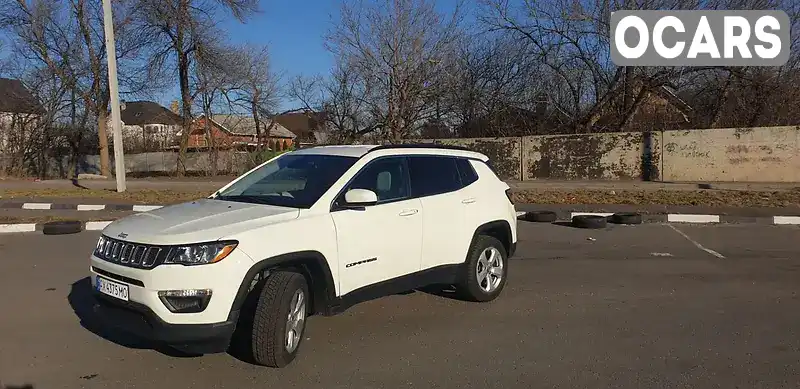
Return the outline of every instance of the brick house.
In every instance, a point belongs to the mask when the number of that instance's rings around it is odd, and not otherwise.
[[[208,123],[215,146],[219,149],[237,149],[250,150],[255,149],[257,143],[255,122],[251,116],[233,115],[215,115],[209,119],[201,114],[193,123],[188,143],[188,148],[197,150],[211,148],[211,142],[206,129]],[[293,147],[296,135],[277,122],[266,119],[259,124],[263,133],[269,128],[269,134],[262,133],[262,145],[271,150],[283,150]]]

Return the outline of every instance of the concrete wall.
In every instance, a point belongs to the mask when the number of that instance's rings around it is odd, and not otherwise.
[[[178,152],[150,152],[152,153],[125,154],[125,163],[126,173],[151,173],[155,172],[170,173],[176,172]],[[217,168],[219,172],[243,173],[253,166],[254,161],[251,161],[247,153],[227,152],[218,152]],[[211,168],[210,153],[187,153],[186,171],[203,172],[209,172]],[[100,166],[99,155],[87,156],[79,163],[78,172],[83,173],[100,174]],[[115,168],[112,152],[111,157],[112,174]]]
[[[522,180],[543,179],[560,179],[565,180],[584,179],[617,180],[623,179],[632,180],[642,179],[645,174],[655,180],[659,179],[660,152],[660,134],[624,133],[608,133],[606,134],[596,134],[535,136],[523,138]]]
[[[734,181],[757,182],[800,182],[800,152],[798,148],[800,140],[800,125],[790,127],[773,127],[684,131],[667,131],[663,133],[663,172],[665,181]]]
[[[620,133],[534,136],[518,138],[474,139],[454,139],[447,142],[466,146],[487,153],[496,165],[504,166],[502,178],[521,180],[551,179],[570,180],[588,179],[611,180],[696,181],[791,182],[800,182],[800,126],[729,129],[706,129],[682,131],[658,131],[647,133]]]
[[[410,140],[405,143],[433,143],[465,146],[488,155],[495,169],[503,179],[514,180],[556,179],[561,180],[641,180],[647,178],[656,181],[709,181],[800,182],[800,126],[735,129],[720,129],[639,133],[619,133],[564,135],[498,138],[442,139]],[[131,172],[174,172],[177,160],[177,152],[126,155],[126,171]],[[247,154],[220,153],[219,170],[236,173],[245,172],[253,162],[247,160]],[[211,167],[207,153],[189,153],[188,170],[207,171]],[[80,172],[98,173],[99,157],[89,156],[79,169]]]

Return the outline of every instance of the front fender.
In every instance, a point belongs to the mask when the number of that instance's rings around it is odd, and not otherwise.
[[[273,267],[293,267],[305,273],[314,294],[314,305],[319,309],[335,300],[339,293],[339,271],[335,229],[329,214],[322,215],[311,215],[249,231],[225,238],[239,240],[239,248],[253,259],[253,264],[244,276],[232,310],[241,309],[252,281],[258,273]]]

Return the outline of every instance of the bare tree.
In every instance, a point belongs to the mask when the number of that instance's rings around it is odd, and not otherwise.
[[[364,83],[347,63],[338,62],[328,77],[317,76],[313,77],[297,77],[291,81],[288,93],[290,97],[300,102],[305,109],[324,112],[324,125],[327,130],[328,142],[341,143],[351,143],[357,140],[360,136],[373,132],[382,126],[382,122],[370,114],[368,110],[369,104],[366,99],[366,88]]]
[[[262,143],[264,138],[268,137],[271,131],[278,124],[273,119],[276,114],[275,109],[278,105],[279,91],[279,79],[270,66],[269,53],[267,47],[249,46],[239,47],[239,62],[242,66],[240,75],[243,87],[238,99],[247,106],[253,118],[255,125],[257,148],[258,153],[262,150]]]
[[[204,123],[204,129],[211,153],[211,174],[216,175],[218,168],[218,146],[215,141],[214,133],[210,119],[215,113],[226,112],[232,112],[240,110],[243,98],[241,96],[247,88],[247,75],[245,71],[249,66],[241,61],[244,56],[238,47],[219,44],[201,46],[197,52],[197,58],[192,69],[192,98],[206,119]]]
[[[103,13],[100,1],[70,0],[66,2],[51,0],[39,0],[33,1],[15,0],[0,8],[0,20],[6,29],[12,32],[15,45],[14,50],[20,57],[37,64],[58,78],[65,88],[80,99],[83,113],[96,119],[102,175],[110,175],[110,163],[107,131],[109,102],[108,79],[105,56],[106,52],[102,26]],[[133,0],[122,0],[114,3],[115,27],[117,42],[117,58],[121,71],[120,83],[124,92],[136,93],[147,87],[155,87],[154,76],[146,72],[146,68],[138,58],[147,49],[148,39],[134,23],[133,15],[134,7]]]
[[[64,133],[60,131],[58,122],[63,121],[68,113],[68,88],[55,76],[45,71],[34,70],[21,78],[27,90],[34,91],[32,98],[17,96],[17,111],[0,116],[0,143],[3,147],[4,173],[16,176],[25,176],[31,174],[44,179],[47,175],[49,161],[55,157],[54,151],[69,145]]]
[[[721,0],[709,2],[699,2],[692,0],[659,0],[642,3],[632,1],[578,2],[571,0],[556,0],[544,2],[525,0],[482,0],[484,6],[481,20],[490,32],[509,34],[527,44],[526,56],[541,63],[541,84],[556,108],[572,119],[567,125],[577,131],[591,131],[602,117],[617,119],[612,123],[606,123],[614,130],[624,130],[629,127],[645,101],[660,88],[680,84],[682,80],[692,79],[701,74],[723,70],[717,67],[617,67],[610,60],[608,53],[610,41],[609,19],[611,11],[628,9],[796,9],[796,2],[781,0]],[[730,89],[722,86],[714,100],[726,100]],[[725,75],[735,77],[742,71],[736,70]],[[797,24],[795,11],[792,24]]]
[[[468,39],[464,39],[446,66],[446,78],[442,83],[445,100],[442,108],[448,125],[452,125],[462,132],[461,136],[507,136],[526,135],[509,126],[510,118],[528,125],[526,117],[512,118],[516,109],[536,111],[539,107],[540,95],[545,92],[545,84],[540,70],[541,64],[534,58],[529,58],[526,43],[507,35],[487,34],[474,34]],[[473,128],[477,124],[481,128]]]
[[[214,132],[212,130],[210,119],[213,115],[215,106],[225,97],[226,91],[230,89],[230,78],[226,68],[220,62],[210,61],[198,61],[197,67],[193,75],[193,83],[196,94],[193,98],[195,102],[199,103],[200,109],[204,117],[205,126],[204,130],[209,143],[208,146],[211,153],[211,174],[216,176],[218,169],[218,149],[215,140]]]
[[[434,2],[430,0],[345,0],[341,8],[341,19],[327,36],[327,46],[347,67],[363,90],[363,104],[376,123],[375,127],[387,138],[394,141],[407,137],[434,113],[427,104],[434,89],[427,88],[438,79],[437,66],[432,66],[450,51],[460,33],[460,27],[463,15],[460,2],[451,14],[443,15],[436,10]]]
[[[181,135],[177,170],[180,177],[186,173],[185,161],[190,131],[193,120],[192,112],[193,98],[196,93],[192,88],[190,79],[193,63],[199,59],[198,54],[205,48],[217,46],[224,35],[216,25],[221,14],[228,13],[243,23],[248,16],[257,11],[257,0],[139,0],[139,11],[148,35],[153,39],[162,43],[162,49],[153,59],[152,65],[159,68],[169,63],[173,63],[178,76],[182,106],[183,128]]]

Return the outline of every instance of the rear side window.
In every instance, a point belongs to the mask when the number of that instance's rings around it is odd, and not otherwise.
[[[456,158],[432,156],[410,156],[408,160],[411,180],[411,187],[412,197],[419,197],[428,196],[450,192],[458,190],[462,187]]]
[[[458,158],[460,159],[456,159],[456,163],[459,173],[461,181],[462,186],[467,186],[473,183],[478,180],[478,175],[469,161],[470,160]]]
[[[378,160],[371,163],[361,171],[357,175],[348,189],[367,189],[375,192],[378,198],[379,202],[396,201],[408,197],[408,184],[406,172],[405,159],[401,157],[390,157]]]

